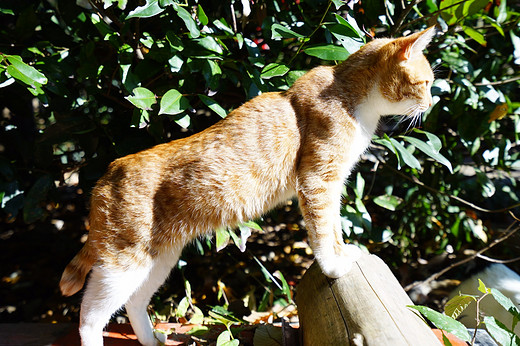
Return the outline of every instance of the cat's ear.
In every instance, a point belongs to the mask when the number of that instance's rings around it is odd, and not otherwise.
[[[436,28],[437,27],[433,26],[423,31],[409,36],[408,36],[401,39],[403,43],[399,53],[399,57],[401,61],[405,61],[409,60],[415,56],[415,55],[422,54],[422,52],[432,40],[436,33]]]

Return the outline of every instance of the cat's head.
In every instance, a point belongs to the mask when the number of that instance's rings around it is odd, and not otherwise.
[[[379,74],[378,83],[379,94],[383,99],[385,106],[384,115],[407,115],[417,117],[429,108],[432,104],[431,88],[434,78],[430,64],[422,52],[430,42],[436,31],[435,27],[430,27],[424,31],[396,39],[391,40],[385,39],[380,41],[378,65]]]

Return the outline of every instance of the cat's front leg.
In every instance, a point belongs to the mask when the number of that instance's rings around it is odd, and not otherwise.
[[[341,195],[343,180],[328,182],[319,177],[308,177],[300,182],[298,192],[300,207],[302,211],[307,229],[311,247],[314,253],[315,258],[323,272],[327,277],[334,278],[338,278],[346,274],[351,270],[352,266],[360,257],[362,252],[357,246],[349,244],[345,244],[343,240],[339,213],[341,200]]]

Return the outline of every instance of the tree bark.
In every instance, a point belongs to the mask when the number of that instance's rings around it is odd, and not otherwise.
[[[375,255],[363,255],[353,266],[352,270],[342,278],[332,279],[326,277],[315,262],[305,274],[297,288],[296,299],[303,336],[303,344],[311,346],[320,345],[371,345],[375,346],[388,345],[439,346],[440,342],[422,318],[408,307],[412,302],[386,264]]]

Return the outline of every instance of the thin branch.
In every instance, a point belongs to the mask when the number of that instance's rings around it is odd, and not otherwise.
[[[386,16],[387,17],[389,21],[392,26],[395,25],[395,24],[391,17],[387,3],[387,1],[384,1],[385,8],[385,12]]]
[[[486,247],[478,251],[474,254],[464,259],[457,262],[453,263],[447,267],[440,271],[432,275],[426,279],[422,281],[418,281],[406,286],[404,290],[408,292],[415,287],[421,284],[425,284],[435,280],[447,272],[456,267],[471,261],[496,245],[502,242],[511,236],[515,233],[520,230],[520,227],[514,228],[512,227],[516,224],[516,220],[507,228],[506,233],[501,237],[493,241]]]
[[[386,164],[386,167],[402,177],[407,180],[412,182],[421,187],[434,193],[439,194],[446,196],[467,206],[478,211],[488,213],[501,213],[509,211],[515,208],[520,207],[520,203],[515,204],[501,209],[496,209],[492,210],[481,207],[471,202],[464,200],[464,199],[449,193],[443,192],[427,185],[422,182],[414,176],[409,176],[394,168]]]
[[[292,65],[291,64],[296,57],[300,52],[308,39],[310,39],[322,25],[326,16],[330,9],[332,4],[332,0],[329,0],[328,5],[326,9],[321,18],[319,23],[313,31],[307,38],[307,40],[303,40],[299,47],[298,48],[295,54],[291,59],[288,64],[288,65]]]
[[[396,19],[396,24],[391,31],[391,36],[394,36],[401,28],[405,19],[413,8],[415,6],[421,2],[423,0],[413,0],[406,6],[400,14],[397,20]]]
[[[514,259],[502,260],[496,259],[480,254],[476,256],[478,257],[485,260],[489,262],[502,264],[506,264],[515,262],[520,260],[520,257],[512,258]]]
[[[501,85],[513,82],[519,80],[520,80],[520,76],[516,76],[511,78],[499,81],[489,82],[478,83],[474,83],[475,86],[488,86]]]
[[[97,1],[93,0],[88,0],[88,1],[93,8],[101,18],[108,17],[113,23],[117,25],[120,30],[123,28],[124,24],[115,16],[110,12],[103,9],[103,7],[98,6],[98,5]]]

